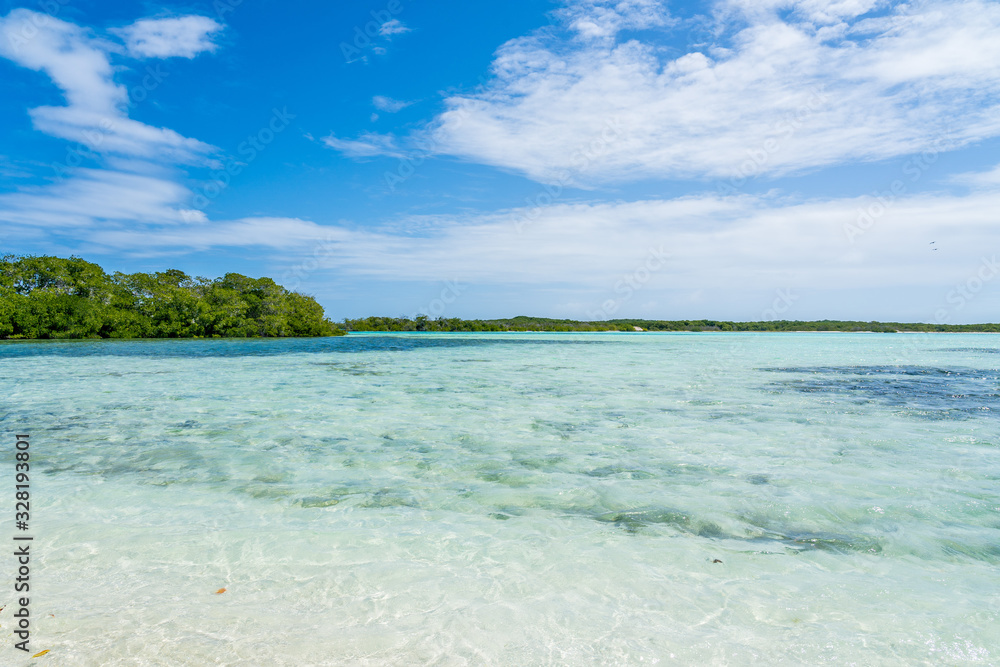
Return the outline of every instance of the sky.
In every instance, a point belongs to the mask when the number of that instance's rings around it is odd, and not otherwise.
[[[80,255],[112,272],[178,270],[211,278],[231,271],[273,278],[288,288],[315,296],[334,320],[372,315],[483,318],[523,315],[592,320],[616,318],[755,320],[843,319],[951,323],[1000,322],[1000,3],[981,0],[718,0],[714,2],[661,2],[657,0],[401,0],[355,1],[191,0],[181,3],[56,0],[0,2],[0,254]]]

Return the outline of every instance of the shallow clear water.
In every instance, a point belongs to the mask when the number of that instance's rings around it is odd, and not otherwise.
[[[980,335],[706,334],[359,335],[323,340],[0,343],[0,373],[6,393],[0,411],[8,454],[16,432],[30,432],[33,458],[33,652],[47,648],[58,665],[763,664],[999,664],[1000,643],[1000,337]],[[10,606],[0,614],[5,656],[10,656]],[[0,558],[0,578],[12,581],[13,558]],[[14,533],[10,510],[0,515],[3,534]],[[11,480],[13,462],[5,455],[0,478]]]

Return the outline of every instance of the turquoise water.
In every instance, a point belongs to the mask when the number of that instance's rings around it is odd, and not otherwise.
[[[708,334],[448,334],[440,335],[366,335],[309,340],[0,343],[5,451],[13,451],[13,433],[30,432],[33,458],[33,651],[51,648],[51,665],[272,665],[999,664],[1000,641],[1000,337],[982,335]],[[10,606],[0,614],[5,664],[12,664]],[[0,578],[12,581],[13,558],[0,558]],[[14,533],[12,510],[0,514],[3,535]],[[5,454],[0,479],[11,479],[13,463]]]

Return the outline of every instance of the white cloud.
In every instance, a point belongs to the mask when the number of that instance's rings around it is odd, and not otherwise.
[[[357,158],[363,158],[377,156],[404,157],[404,153],[396,146],[395,139],[390,135],[384,135],[372,133],[366,133],[355,139],[341,139],[332,134],[326,137],[322,138],[322,142],[327,146],[342,153],[348,157]]]
[[[612,38],[621,31],[626,29],[637,30],[664,26],[672,23],[663,2],[657,0],[579,0],[554,13],[582,38],[604,40]]]
[[[131,224],[148,225],[173,225],[208,221],[204,213],[190,209],[191,191],[180,183],[176,165],[218,166],[212,155],[217,149],[196,139],[184,137],[173,130],[146,125],[128,117],[128,94],[125,87],[115,82],[115,71],[108,58],[121,47],[96,37],[83,27],[21,8],[0,19],[0,55],[21,66],[46,73],[65,96],[67,106],[44,106],[27,110],[37,131],[72,142],[73,155],[86,154],[103,168],[82,168],[79,163],[61,166],[61,180],[48,186],[22,187],[17,192],[0,195],[0,220],[27,234],[42,227],[52,231]],[[152,87],[159,83],[159,69],[149,68],[146,77]],[[162,34],[179,38],[175,45],[184,43],[178,31],[160,30]],[[179,46],[170,53],[183,56],[184,49]]]
[[[64,93],[70,107],[96,113],[117,114],[120,107],[127,102],[126,89],[113,82],[113,71],[106,52],[116,47],[93,37],[85,30],[73,24],[25,9],[17,9],[0,19],[0,55],[32,70],[45,72]]]
[[[219,222],[183,228],[171,227],[154,230],[101,230],[90,236],[88,241],[104,247],[134,251],[138,250],[156,254],[178,249],[187,250],[205,250],[217,247],[247,247],[256,246],[280,249],[299,247],[323,239],[330,238],[331,230],[309,221],[293,218],[265,218],[261,217]]]
[[[193,58],[201,52],[213,52],[218,48],[212,38],[223,29],[222,25],[210,18],[196,15],[188,15],[175,18],[143,19],[123,28],[111,30],[124,39],[130,56],[141,58],[165,58],[176,57]]]
[[[580,39],[561,43],[548,31],[509,42],[496,51],[492,82],[484,91],[447,98],[447,109],[429,128],[441,152],[521,172],[537,180],[582,184],[650,178],[725,178],[739,174],[750,158],[759,174],[780,175],[826,165],[878,160],[929,149],[943,150],[1000,134],[1000,4],[978,0],[934,0],[897,6],[887,16],[868,20],[855,18],[875,6],[871,1],[727,2],[719,15],[735,33],[730,42],[669,59],[653,44],[609,38],[625,27],[655,27],[667,21],[652,1],[623,3],[574,1],[559,14]]]
[[[718,11],[724,16],[735,12],[754,20],[766,20],[776,12],[782,10],[791,12],[799,18],[819,24],[829,24],[860,16],[882,5],[888,4],[887,0],[726,0],[720,4]]]
[[[770,302],[774,289],[819,290],[849,314],[851,295],[866,291],[919,290],[906,306],[910,319],[931,320],[941,305],[948,306],[951,320],[988,318],[989,299],[982,297],[973,310],[961,311],[941,302],[949,289],[970,279],[984,264],[997,265],[991,249],[996,247],[996,211],[1000,209],[1000,181],[996,170],[964,175],[964,182],[977,184],[971,194],[885,194],[881,202],[872,196],[818,199],[795,199],[776,195],[721,197],[711,192],[665,200],[563,203],[537,209],[521,208],[472,215],[414,216],[386,220],[381,227],[359,228],[348,222],[325,224],[294,218],[247,218],[217,221],[182,211],[191,192],[160,176],[88,170],[54,189],[0,196],[0,220],[19,224],[21,237],[38,227],[66,231],[90,247],[155,255],[227,247],[258,247],[279,250],[290,267],[318,258],[319,269],[390,282],[434,282],[450,279],[481,286],[496,286],[513,295],[540,287],[567,295],[564,316],[588,317],[609,299],[620,298],[615,286],[657,254],[668,259],[642,284],[642,303],[674,304],[675,312],[686,313],[684,303],[729,304],[730,312],[742,312],[730,296],[737,292],[767,297],[750,319]],[[813,317],[837,316],[813,304]],[[665,312],[649,305],[642,313],[661,318]],[[890,309],[873,315],[885,319],[900,311]]]
[[[35,128],[47,134],[83,144],[91,151],[98,153],[132,155],[190,164],[205,162],[207,154],[213,151],[214,147],[195,139],[187,138],[168,128],[156,128],[128,118],[121,114],[106,114],[92,112],[72,107],[40,107],[29,111]]]
[[[900,197],[882,213],[873,197],[798,202],[751,196],[724,198],[708,195],[660,201],[555,205],[540,211],[518,210],[473,217],[424,217],[408,221],[407,227],[423,227],[421,236],[390,230],[353,232],[349,243],[339,244],[331,265],[350,272],[390,280],[439,280],[450,277],[486,284],[565,284],[593,290],[609,289],[621,275],[642,263],[651,248],[664,250],[671,258],[656,279],[656,287],[693,289],[785,287],[854,289],[876,286],[949,285],[977,264],[985,251],[996,246],[996,210],[1000,210],[1000,188],[967,196],[931,195]],[[862,211],[873,210],[872,224],[858,219]],[[928,241],[936,239],[941,251],[930,253]]]
[[[0,195],[0,220],[12,224],[53,228],[86,227],[114,222],[128,223],[138,221],[147,224],[175,224],[196,220],[204,220],[204,214],[197,212],[184,214],[184,205],[191,197],[191,191],[171,180],[151,175],[99,169],[76,169],[72,177],[54,185],[23,190],[19,192]]]
[[[991,170],[984,172],[971,172],[954,175],[950,180],[957,184],[979,189],[993,189],[1000,188],[1000,165],[998,165]]]
[[[125,87],[114,82],[114,71],[107,55],[117,47],[94,37],[81,27],[28,10],[18,9],[0,19],[0,55],[26,68],[45,72],[65,95],[67,107],[42,106],[29,111],[36,128],[45,133],[81,144],[94,153],[121,154],[195,164],[205,162],[213,147],[198,140],[186,138],[170,129],[153,127],[128,118],[126,111],[128,96]],[[30,39],[23,39],[24,34],[32,34]]]
[[[379,34],[383,36],[388,36],[405,33],[410,31],[410,29],[398,19],[392,19],[382,24],[379,28]]]
[[[379,95],[373,97],[373,105],[378,109],[390,113],[395,113],[413,104],[412,102],[402,101]]]
[[[22,165],[12,160],[7,155],[0,155],[0,177],[8,179],[26,178],[32,176],[32,172],[27,169]]]
[[[721,197],[710,193],[666,200],[568,203],[537,209],[522,208],[477,215],[415,216],[388,221],[380,228],[357,228],[347,223],[329,225],[296,219],[258,218],[198,225],[169,225],[143,231],[101,231],[87,237],[92,241],[118,248],[154,249],[265,246],[286,250],[289,257],[314,257],[320,247],[325,269],[387,281],[437,281],[456,278],[473,284],[507,286],[517,291],[529,286],[569,286],[590,305],[608,297],[617,281],[643,264],[653,250],[669,258],[644,287],[644,299],[654,299],[658,290],[704,291],[798,289],[842,291],[871,289],[948,288],[966,279],[996,247],[996,211],[1000,209],[1000,182],[967,195],[935,194],[873,196],[801,200],[770,196]]]

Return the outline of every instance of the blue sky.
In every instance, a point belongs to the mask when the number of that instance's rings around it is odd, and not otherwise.
[[[46,0],[29,4],[0,2],[0,244],[3,253],[81,255],[113,271],[179,269],[213,277],[229,271],[272,276],[287,287],[315,295],[334,319],[371,315],[502,317],[524,314],[568,318],[869,319],[960,323],[1000,320],[1000,233],[1000,3],[975,0],[893,3],[874,0],[723,0],[707,3],[673,3],[654,0],[294,2],[219,0],[178,4]]]

